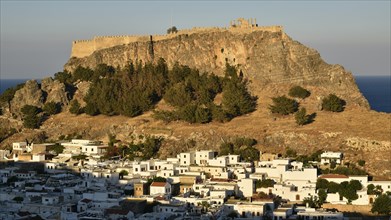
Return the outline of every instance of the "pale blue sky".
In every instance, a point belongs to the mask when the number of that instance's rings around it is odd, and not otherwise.
[[[164,34],[170,25],[172,13],[173,24],[179,29],[197,26],[227,26],[229,21],[239,17],[250,18],[256,18],[259,25],[283,25],[286,33],[296,40],[319,51],[327,63],[340,64],[356,75],[390,75],[390,1],[273,1],[92,1],[7,1],[1,0],[1,43],[0,48],[1,52],[0,79],[21,78],[40,78],[53,75],[56,71],[61,71],[70,54],[71,42],[78,39],[89,39],[96,35],[153,34]]]

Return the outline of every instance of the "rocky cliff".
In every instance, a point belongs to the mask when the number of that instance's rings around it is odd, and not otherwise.
[[[323,89],[323,94],[334,93],[342,97],[349,103],[369,108],[369,104],[359,91],[351,74],[339,65],[330,65],[324,62],[317,51],[307,47],[292,39],[282,31],[255,30],[251,31],[232,31],[225,29],[214,29],[208,32],[204,32],[188,34],[179,34],[175,37],[162,40],[134,42],[124,45],[120,45],[96,51],[90,55],[82,58],[72,58],[65,64],[64,69],[72,72],[78,65],[94,69],[98,64],[103,63],[116,67],[123,67],[130,61],[141,60],[145,62],[152,62],[162,56],[171,67],[175,62],[197,68],[204,72],[212,72],[216,74],[222,74],[226,62],[238,66],[249,79],[253,82],[252,86],[258,89],[272,85],[295,84],[307,86],[316,86]]]

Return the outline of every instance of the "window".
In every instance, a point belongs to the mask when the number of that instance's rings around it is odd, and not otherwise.
[[[186,155],[184,155],[184,158],[186,158]]]

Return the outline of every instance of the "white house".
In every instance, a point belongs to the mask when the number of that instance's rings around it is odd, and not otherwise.
[[[82,153],[86,154],[87,155],[100,155],[106,153],[108,146],[106,145],[83,145],[82,148]]]
[[[201,151],[196,151],[195,156],[196,164],[199,165],[207,165],[208,161],[209,160],[214,158],[216,152],[214,151],[208,150],[205,150]]]
[[[150,186],[150,195],[158,195],[156,194],[170,195],[171,193],[171,187],[170,183],[166,182],[153,182]]]
[[[209,166],[224,167],[226,167],[228,164],[229,160],[228,156],[219,156],[221,157],[217,157],[209,160],[208,161]]]
[[[181,153],[177,155],[177,157],[179,160],[180,165],[183,166],[188,166],[192,164],[195,164],[196,163],[195,156],[195,152],[187,152],[185,153]]]
[[[315,220],[320,219],[329,220],[343,220],[344,218],[343,213],[339,212],[333,212],[318,210],[316,210],[312,208],[307,208],[303,211],[300,211],[297,213],[298,219]]]
[[[325,152],[320,155],[321,157],[321,164],[325,165],[328,164],[332,164],[330,163],[335,162],[337,164],[341,164],[342,159],[343,155],[341,152]]]
[[[253,194],[255,191],[255,183],[254,179],[250,179],[246,178],[247,179],[241,179],[237,182],[238,188],[238,192],[239,196],[249,197],[253,196]]]
[[[12,146],[13,146],[12,149],[14,151],[30,152],[31,151],[31,147],[28,146],[26,142],[14,142]]]

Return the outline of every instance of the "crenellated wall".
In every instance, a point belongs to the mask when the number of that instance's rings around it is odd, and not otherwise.
[[[123,35],[119,36],[97,36],[92,39],[88,40],[79,40],[73,41],[72,46],[71,57],[82,58],[91,55],[95,51],[102,49],[113,47],[118,45],[122,45],[137,42],[146,42],[150,40],[150,36],[134,35]],[[229,28],[213,27],[195,27],[191,29],[186,29],[180,30],[176,33],[169,34],[163,35],[152,35],[153,42],[160,41],[173,38],[182,35],[189,35],[197,33],[212,32],[219,32],[228,31],[234,33],[247,33],[255,31],[282,32],[284,27],[280,26],[264,26],[260,27],[256,26],[245,27],[235,26],[236,27],[230,26]]]

